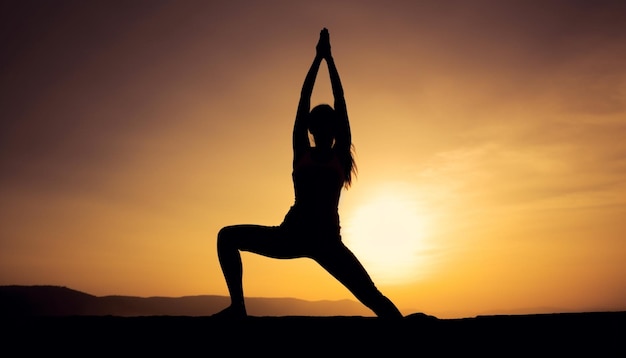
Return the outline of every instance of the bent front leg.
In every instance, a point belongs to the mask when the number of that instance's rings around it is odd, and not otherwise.
[[[302,257],[305,253],[296,240],[290,240],[286,233],[280,227],[255,225],[236,225],[224,227],[219,231],[217,239],[217,248],[219,261],[224,275],[231,299],[231,306],[236,309],[245,310],[244,297],[242,282],[243,271],[240,251],[247,251],[269,257],[284,259]]]
[[[231,306],[234,310],[237,308],[245,312],[245,306],[243,294],[242,277],[242,264],[235,227],[224,227],[219,232],[217,238],[217,250],[219,262],[225,279],[231,300]]]

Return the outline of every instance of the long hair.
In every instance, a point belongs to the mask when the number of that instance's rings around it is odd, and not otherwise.
[[[351,185],[353,176],[356,177],[358,172],[355,159],[355,149],[353,144],[351,142],[348,153],[346,153],[345,164],[343,162],[342,165],[345,173],[344,186],[347,190]],[[342,162],[344,161],[342,157]]]
[[[350,137],[350,143],[346,143],[340,148],[336,148],[336,135],[343,133],[349,134],[349,128],[339,128],[344,125],[348,126],[348,119],[339,118],[336,111],[329,104],[321,104],[314,107],[309,114],[308,123],[309,130],[313,136],[316,143],[321,142],[325,142],[336,150],[340,160],[340,163],[344,172],[344,186],[346,189],[350,187],[353,177],[356,177],[357,172],[357,168],[355,160],[355,149]]]

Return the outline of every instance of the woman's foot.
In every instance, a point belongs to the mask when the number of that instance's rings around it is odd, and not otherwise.
[[[245,307],[238,307],[232,305],[219,312],[212,315],[211,317],[219,318],[222,319],[241,319],[247,317],[247,313]]]

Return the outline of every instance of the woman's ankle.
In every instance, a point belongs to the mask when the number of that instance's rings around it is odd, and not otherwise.
[[[247,314],[245,306],[235,305],[230,305],[221,311],[216,313],[212,315],[213,317],[234,318],[242,318],[247,317]]]

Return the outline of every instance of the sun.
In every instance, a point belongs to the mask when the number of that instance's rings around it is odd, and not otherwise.
[[[427,241],[429,225],[428,218],[413,194],[405,188],[382,188],[370,196],[362,203],[353,209],[347,216],[342,227],[344,242],[355,254],[375,281],[386,284],[400,284],[418,280],[424,276],[427,262],[429,246]]]

